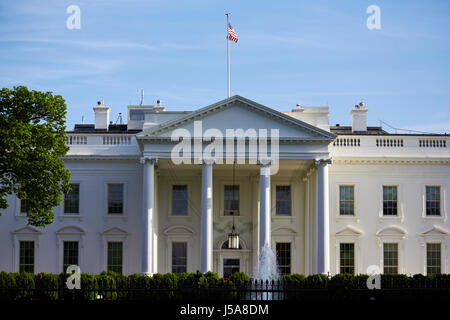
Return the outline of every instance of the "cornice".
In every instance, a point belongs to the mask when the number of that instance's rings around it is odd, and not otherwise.
[[[398,159],[392,158],[382,158],[378,159],[374,158],[370,159],[361,159],[341,158],[341,159],[333,157],[333,164],[369,164],[367,165],[374,164],[384,164],[397,165],[395,164],[408,165],[450,165],[450,159],[448,158],[437,159],[425,158],[417,158],[413,159],[409,158]]]

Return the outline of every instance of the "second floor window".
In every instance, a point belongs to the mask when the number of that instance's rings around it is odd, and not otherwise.
[[[71,184],[71,191],[67,194],[65,195],[64,202],[64,214],[79,214],[79,184]]]
[[[426,186],[426,215],[429,216],[440,216],[440,206],[441,208],[440,201],[440,187],[438,186]]]
[[[28,200],[26,199],[21,199],[20,202],[20,214],[26,214],[28,210]]]
[[[340,215],[344,215],[353,216],[354,214],[354,186],[340,186],[339,189],[340,202],[339,205],[339,213]]]
[[[188,207],[187,186],[185,185],[173,185],[172,188],[172,215],[187,215],[188,213]]]
[[[386,216],[397,216],[398,212],[397,206],[398,207],[397,186],[383,186],[383,215]]]
[[[276,187],[276,215],[291,215],[291,188],[289,185],[283,186],[279,185],[277,186]]]
[[[119,184],[113,183],[115,184],[108,184],[107,186],[108,190],[108,214],[123,214],[124,187],[123,184]]]
[[[225,185],[224,188],[224,215],[239,215],[239,185]]]

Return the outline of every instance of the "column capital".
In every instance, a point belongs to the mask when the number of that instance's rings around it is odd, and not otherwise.
[[[145,164],[148,160],[150,163],[151,164],[156,164],[158,159],[154,157],[146,156],[144,156],[140,158],[140,162],[141,164]]]
[[[323,165],[332,164],[332,159],[330,158],[326,159],[316,159],[314,162],[315,164],[319,166]]]
[[[214,158],[203,158],[202,160],[201,158],[201,163],[203,164],[210,165],[214,165],[216,163],[216,159]]]
[[[257,162],[259,165],[264,167],[266,166],[270,166],[272,163],[272,159],[270,158],[259,158]]]

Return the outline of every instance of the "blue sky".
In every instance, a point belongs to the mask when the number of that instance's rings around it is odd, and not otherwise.
[[[379,125],[378,119],[397,127],[432,132],[450,132],[450,1],[379,0],[253,1],[216,0],[188,1],[150,0],[40,1],[0,0],[0,87],[25,85],[32,89],[50,91],[63,96],[68,104],[68,130],[85,116],[85,123],[93,123],[93,107],[102,97],[111,108],[111,119],[115,121],[119,112],[125,114],[127,105],[140,103],[140,89],[145,89],[145,102],[150,105],[160,98],[168,110],[193,110],[226,98],[226,12],[232,12],[231,22],[239,37],[238,44],[231,43],[231,91],[281,111],[288,111],[297,105],[330,105],[330,124],[350,125],[350,109],[360,101],[364,101],[369,109],[368,125]],[[81,8],[81,30],[70,30],[66,27],[67,7],[74,4]],[[369,30],[366,25],[368,6],[375,4],[381,8],[381,30]]]

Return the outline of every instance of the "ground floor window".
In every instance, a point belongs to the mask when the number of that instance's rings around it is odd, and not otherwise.
[[[172,242],[172,272],[175,273],[180,273],[187,272],[187,242]]]
[[[354,274],[355,272],[355,260],[354,243],[340,243],[340,273]]]
[[[291,273],[291,243],[276,243],[276,252],[277,264],[280,274],[282,275]]]
[[[225,278],[229,278],[232,274],[236,272],[240,272],[240,260],[238,259],[224,259],[223,264],[223,277]]]
[[[35,251],[34,241],[20,241],[19,266],[19,272],[25,272],[34,273],[34,269]]]
[[[64,241],[63,248],[63,272],[66,272],[68,267],[71,265],[79,265],[78,253],[79,251],[78,245],[78,241]]]
[[[398,274],[398,244],[396,243],[384,243],[383,246],[383,253],[384,273],[387,274]]]
[[[108,242],[107,263],[107,269],[108,271],[112,271],[121,274],[123,271],[123,243],[121,242]]]
[[[427,274],[440,274],[441,272],[441,244],[439,243],[427,243],[426,249],[427,251],[426,256],[427,270]]]

